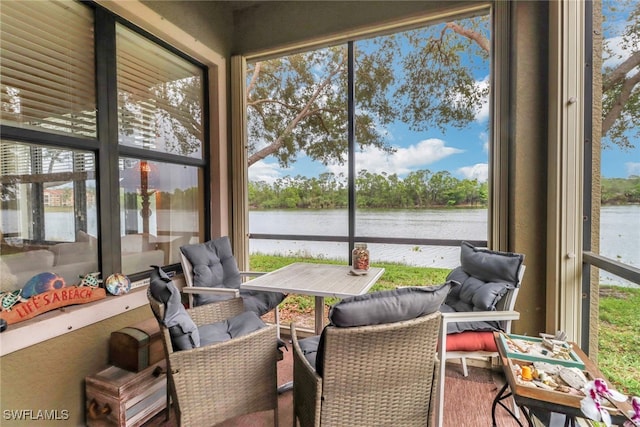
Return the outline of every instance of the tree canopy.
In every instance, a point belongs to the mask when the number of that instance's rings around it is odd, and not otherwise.
[[[473,120],[487,98],[490,86],[481,84],[473,72],[480,66],[488,67],[490,48],[490,22],[487,14],[438,24],[356,42],[355,55],[355,125],[356,141],[360,148],[376,147],[389,153],[395,152],[386,138],[385,126],[398,120],[404,122],[413,130],[426,130],[432,128],[464,127]],[[302,152],[317,162],[344,164],[347,150],[347,49],[344,45],[293,54],[249,64],[246,95],[249,114],[249,166],[271,155],[285,168]],[[633,148],[633,139],[639,136],[640,106],[640,74],[637,70],[640,63],[640,25],[638,21],[640,3],[636,2],[626,19],[623,34],[614,47],[611,40],[604,45],[604,57],[618,60],[608,61],[603,69],[603,110],[602,133],[610,143],[625,148]],[[607,6],[615,9],[617,3],[613,2]]]
[[[434,126],[444,129],[450,126],[463,127],[474,119],[488,93],[488,87],[478,85],[473,71],[479,66],[488,67],[489,18],[485,15],[465,19],[457,23],[445,23],[357,42],[354,49],[355,75],[355,140],[360,147],[376,147],[389,153],[394,151],[386,139],[385,126],[402,119],[414,130],[424,130]],[[272,154],[284,168],[294,161],[300,152],[323,164],[344,163],[348,137],[347,102],[347,49],[345,44],[248,64],[246,93],[249,119],[249,166]]]
[[[603,49],[603,57],[604,63],[602,80],[603,106],[602,135],[608,137],[603,140],[605,148],[611,143],[623,148],[632,148],[636,146],[633,140],[640,138],[640,128],[638,124],[640,120],[640,2],[625,0],[603,1],[604,27],[605,33],[619,33],[619,36],[611,37],[604,40]],[[615,29],[622,27],[622,32]],[[626,20],[623,26],[621,20]]]

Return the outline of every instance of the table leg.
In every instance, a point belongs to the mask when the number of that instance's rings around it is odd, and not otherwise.
[[[324,325],[324,297],[320,296],[315,296],[315,334],[319,336],[322,332]]]
[[[502,401],[503,400],[512,396],[512,392],[505,393],[508,387],[508,383],[505,383],[494,399],[492,405],[492,426],[495,427],[497,426],[495,413],[497,405],[501,406],[514,418],[520,427],[524,427],[517,416],[513,413],[511,409],[506,406]],[[530,425],[532,425],[530,420],[528,418]]]

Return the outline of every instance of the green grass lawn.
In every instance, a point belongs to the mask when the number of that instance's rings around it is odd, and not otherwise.
[[[599,347],[598,366],[605,376],[617,387],[619,391],[627,395],[640,396],[640,289],[635,289],[616,287],[602,287],[600,293],[599,324],[599,335],[598,339]]]
[[[601,290],[600,309],[599,350],[598,365],[607,378],[619,391],[628,395],[640,396],[640,290],[616,287],[605,287]],[[376,263],[372,266],[385,268],[385,273],[373,287],[371,291],[394,289],[399,286],[421,286],[439,284],[444,282],[449,270],[443,269],[407,266],[393,263]],[[306,262],[344,264],[344,261],[298,257],[285,257],[266,255],[252,255],[250,261],[251,271],[271,271],[294,262]],[[292,313],[309,314],[313,312],[314,306],[313,296],[290,295],[281,306],[281,313]],[[327,298],[326,303],[330,305],[338,301],[334,298]]]

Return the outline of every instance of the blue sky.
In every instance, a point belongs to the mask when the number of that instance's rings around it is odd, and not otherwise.
[[[412,171],[427,169],[433,172],[444,170],[448,171],[457,179],[476,178],[480,181],[486,181],[488,172],[488,124],[489,114],[488,103],[486,100],[483,108],[476,112],[476,120],[463,129],[449,129],[444,133],[435,128],[424,132],[414,132],[409,130],[407,125],[398,122],[384,129],[388,143],[396,149],[396,153],[390,156],[378,150],[369,149],[356,154],[356,169],[365,168],[370,172],[379,173],[397,174],[402,178]],[[309,177],[316,176],[324,172],[347,173],[347,165],[324,165],[311,161],[302,152],[297,162],[287,169],[281,168],[273,158],[267,158],[249,167],[249,179],[271,182],[280,177],[301,175]],[[623,150],[616,146],[602,151],[602,176],[608,178],[626,178],[632,175],[640,175],[640,141],[635,141],[635,148],[631,150]],[[478,70],[475,76],[477,86],[488,85],[488,70]],[[606,64],[612,65],[630,55],[618,49],[619,57],[606,60]],[[605,34],[608,43],[619,48],[620,44],[615,34]],[[624,25],[620,24],[611,27],[621,29]]]

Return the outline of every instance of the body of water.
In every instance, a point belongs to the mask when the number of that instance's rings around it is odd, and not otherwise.
[[[358,235],[370,237],[393,237],[465,240],[487,240],[487,209],[427,209],[423,210],[358,210],[356,229]],[[269,210],[265,211],[251,211],[249,215],[250,232],[265,234],[348,235],[348,218],[346,210]],[[640,205],[606,206],[601,208],[601,238],[600,253],[609,258],[635,266],[640,266]],[[431,267],[452,268],[459,264],[459,248],[411,245],[369,244],[372,260],[404,263],[408,265]],[[347,243],[251,239],[249,252],[279,255],[299,255],[320,258],[347,260]],[[47,239],[57,241],[74,241],[73,212],[47,212],[45,216]],[[163,224],[170,224],[169,229],[175,231],[195,231],[197,227],[197,216],[195,212],[167,215],[153,211],[150,223],[153,227],[150,233],[155,234],[156,215]],[[9,233],[20,231],[18,214],[14,211],[2,211],[2,229]],[[637,286],[607,272],[600,272],[601,283]],[[90,234],[97,235],[97,221],[95,211],[91,211],[88,220]]]
[[[369,237],[394,237],[466,240],[487,240],[487,209],[439,209],[435,210],[381,210],[359,211],[357,217],[356,234]],[[348,235],[348,218],[346,210],[270,210],[249,212],[250,233],[271,234]],[[601,209],[601,239],[600,254],[632,266],[640,266],[640,205],[625,206],[606,206]],[[400,262],[409,265],[430,267],[451,268],[459,265],[459,248],[407,245],[369,244],[372,261]],[[298,255],[322,258],[347,260],[347,243],[251,239],[249,252],[279,255]],[[602,270],[600,275],[601,283],[628,286],[638,286]]]

